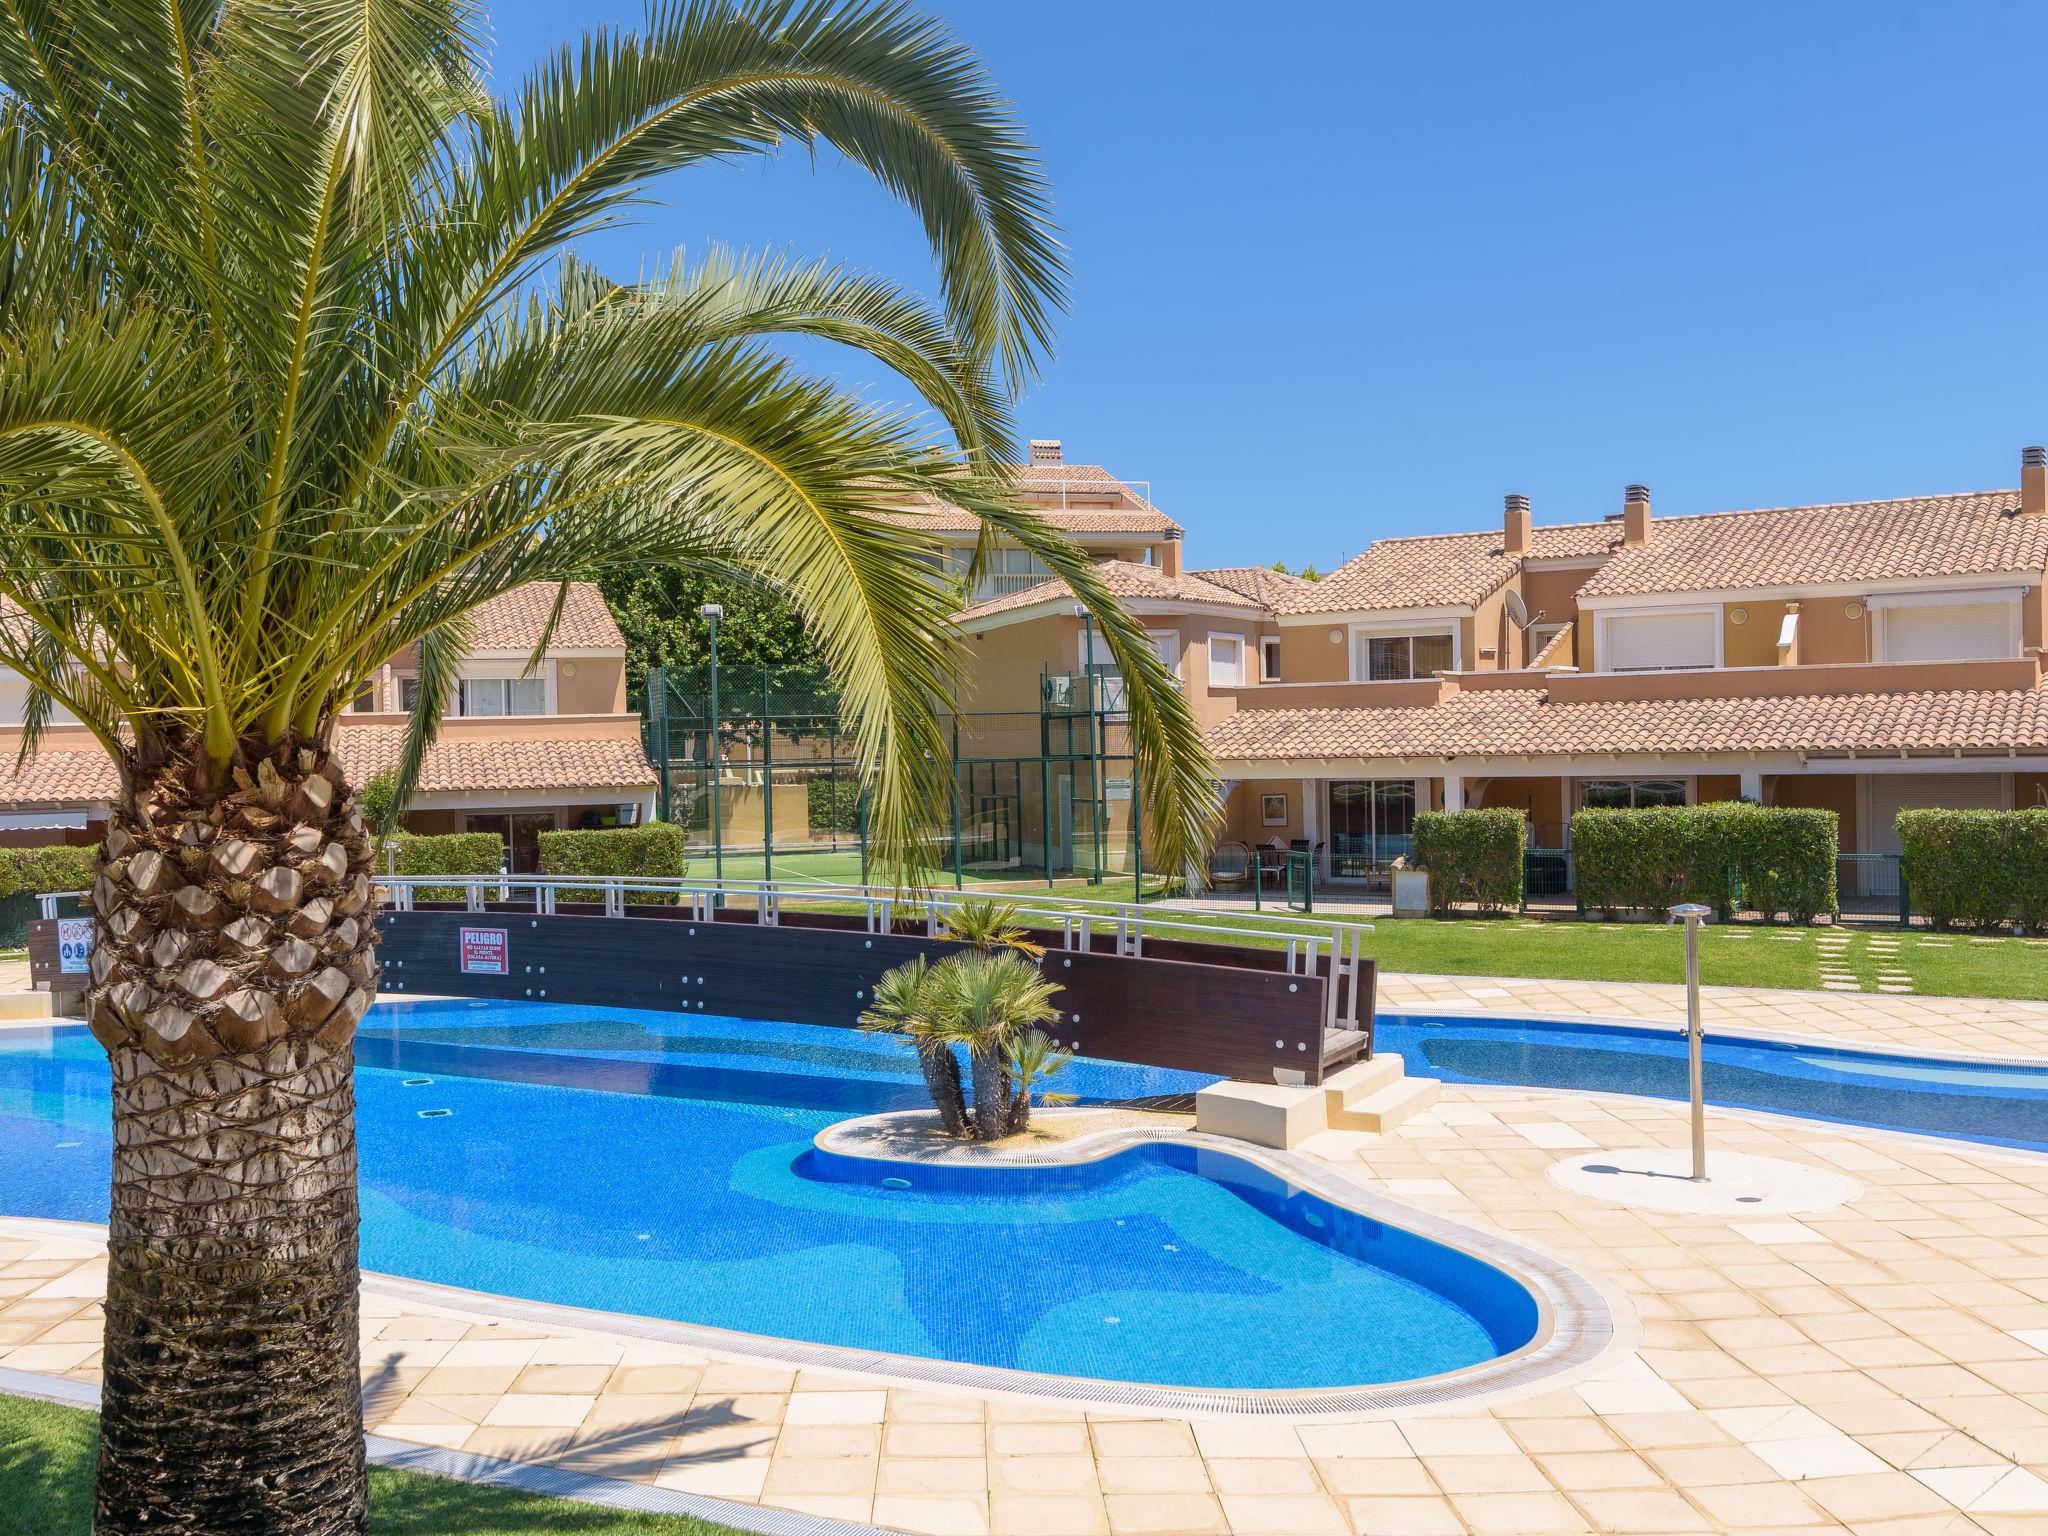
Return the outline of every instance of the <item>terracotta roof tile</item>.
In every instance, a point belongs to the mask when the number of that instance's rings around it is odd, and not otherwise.
[[[555,601],[557,585],[548,581],[520,586],[479,606],[473,613],[473,647],[479,651],[530,651],[539,639]],[[551,641],[552,646],[587,649],[624,649],[625,641],[597,585],[579,580],[571,583]]]
[[[1189,573],[1213,584],[1227,588],[1271,610],[1284,598],[1295,595],[1305,588],[1313,588],[1315,584],[1301,577],[1263,566],[1198,569]]]
[[[72,806],[110,800],[118,793],[118,776],[112,760],[96,747],[89,750],[43,750],[25,764],[15,765],[15,748],[10,741],[0,765],[0,809],[16,810],[31,806],[54,805]]]
[[[467,732],[445,735],[429,750],[419,784],[420,793],[456,793],[486,790],[571,790],[649,787],[657,778],[638,739],[609,736],[528,738],[482,738]],[[395,724],[344,727],[337,739],[339,755],[358,784],[397,764],[404,730]]]
[[[1951,749],[2048,748],[2048,686],[2029,689],[1558,702],[1544,689],[1492,689],[1453,693],[1438,705],[1396,708],[1243,710],[1210,729],[1209,742],[1219,761],[1571,754],[1938,751]]]
[[[1646,546],[1620,550],[1585,584],[1581,596],[1637,595],[2007,573],[2040,575],[2048,566],[2048,517],[2020,516],[2018,490],[1732,512],[1653,519]]]
[[[1015,484],[1034,501],[1034,508],[1049,525],[1069,533],[1137,533],[1160,534],[1181,528],[1128,484],[1098,465],[1074,464],[1028,465],[1007,466]],[[901,510],[877,513],[879,520],[895,525],[932,531],[973,532],[981,526],[977,517],[932,498],[920,497],[904,502]],[[1062,507],[1058,502],[1062,492],[1071,497],[1114,498],[1106,504]]]
[[[1179,578],[1167,578],[1158,568],[1129,561],[1114,560],[1099,562],[1094,567],[1113,595],[1126,600],[1175,601],[1256,609],[1260,604],[1229,587],[1203,578],[1202,573],[1188,573]],[[1071,589],[1063,579],[1052,577],[1012,594],[991,599],[955,615],[955,623],[968,624],[1000,614],[1072,597]]]
[[[420,792],[522,791],[646,789],[656,777],[637,739],[593,736],[533,740],[481,738],[467,734],[444,737],[430,749],[421,777]],[[99,751],[43,751],[23,767],[15,768],[11,749],[0,767],[0,811],[52,804],[73,806],[109,800],[117,793],[118,779],[112,762]],[[358,785],[397,763],[403,731],[399,725],[344,725],[338,738],[341,757]]]
[[[1518,568],[1518,560],[1506,554],[1501,531],[1435,535],[1380,540],[1318,582],[1302,584],[1282,597],[1276,611],[1293,614],[1476,604],[1507,582]],[[1536,559],[1602,556],[1621,542],[1620,524],[1601,522],[1540,527],[1533,530],[1532,553]]]

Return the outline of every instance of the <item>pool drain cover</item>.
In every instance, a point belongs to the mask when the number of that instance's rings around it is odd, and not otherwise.
[[[912,1187],[909,1180],[899,1177],[892,1177],[881,1179],[881,1188],[892,1190],[906,1190]]]
[[[452,1110],[445,1108],[424,1109],[416,1113],[421,1118],[438,1118],[452,1115]]]
[[[432,1085],[434,1079],[421,1077],[403,1080],[402,1086],[409,1088],[428,1086]]]

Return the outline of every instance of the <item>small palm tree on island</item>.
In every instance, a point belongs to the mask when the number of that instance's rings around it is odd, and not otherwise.
[[[762,583],[793,603],[821,644],[852,720],[883,868],[907,877],[952,773],[935,709],[955,680],[948,600],[884,508],[929,498],[967,510],[1068,581],[1122,670],[1155,849],[1178,866],[1204,839],[1214,794],[1198,731],[1165,669],[1077,549],[1025,512],[1000,467],[1015,455],[1009,400],[1046,350],[1064,279],[1043,176],[1013,113],[973,56],[937,25],[894,4],[660,4],[637,35],[598,33],[548,59],[502,103],[483,89],[482,16],[468,0],[22,0],[0,22],[0,659],[31,682],[24,753],[60,706],[95,734],[121,773],[97,880],[89,1023],[112,1060],[114,1152],[96,1532],[358,1534],[367,1524],[359,1374],[352,1034],[377,989],[372,845],[334,733],[337,713],[387,656],[417,644],[421,685],[394,786],[401,812],[436,730],[475,607],[513,587],[662,562]],[[574,238],[614,222],[665,171],[789,143],[829,147],[871,173],[923,223],[940,276],[937,304],[841,267],[714,252],[619,286],[564,254]],[[834,340],[891,367],[929,410],[894,414],[798,368],[777,346],[784,335]]]
[[[1060,1017],[1052,1001],[1061,988],[1045,980],[1035,962],[1045,951],[1020,924],[1015,905],[976,899],[954,906],[939,919],[946,936],[972,948],[930,965],[922,955],[883,974],[860,1021],[866,1029],[899,1034],[913,1045],[945,1135],[993,1140],[1028,1129],[1033,1087],[1057,1075],[1072,1060],[1039,1027]],[[973,1110],[966,1105],[955,1045],[967,1051]],[[1067,1095],[1040,1092],[1041,1103],[1066,1102]]]

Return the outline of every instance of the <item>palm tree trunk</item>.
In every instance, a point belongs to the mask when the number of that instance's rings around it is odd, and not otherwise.
[[[939,1116],[943,1132],[949,1136],[964,1136],[967,1126],[966,1106],[958,1061],[950,1045],[918,1039],[914,1041],[917,1056],[928,1090]]]
[[[999,1139],[1009,1130],[1010,1100],[1009,1084],[999,1049],[988,1041],[978,1041],[970,1048],[970,1065],[973,1093],[975,1138],[983,1141]]]
[[[182,742],[153,771],[133,765],[111,824],[92,898],[97,916],[88,1019],[113,1063],[114,1155],[95,1536],[356,1535],[368,1528],[359,1366],[356,1160],[352,1074],[353,1029],[376,993],[370,843],[338,765],[323,749],[284,747],[210,786],[196,742]]]

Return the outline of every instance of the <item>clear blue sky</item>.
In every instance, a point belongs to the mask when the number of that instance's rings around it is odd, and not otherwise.
[[[1191,563],[1334,562],[1374,537],[1496,524],[1504,491],[1531,494],[1539,523],[1618,511],[1625,482],[1649,483],[1660,514],[2017,485],[2020,446],[2048,439],[2048,205],[2044,205],[2048,7],[2026,3],[1243,4],[1201,0],[939,0],[934,7],[985,56],[1043,147],[1070,246],[1074,296],[1057,357],[1019,411],[1027,434],[1064,438],[1069,455],[1151,483],[1159,503],[1189,527]],[[588,253],[619,277],[670,248],[713,240],[828,254],[930,288],[929,264],[912,218],[847,168],[793,154],[777,165],[692,172],[636,227],[604,233]],[[585,26],[638,22],[635,0],[494,0],[500,81]]]

